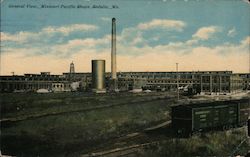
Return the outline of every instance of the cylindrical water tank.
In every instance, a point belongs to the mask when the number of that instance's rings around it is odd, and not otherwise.
[[[92,60],[92,89],[95,90],[105,90],[105,60]]]

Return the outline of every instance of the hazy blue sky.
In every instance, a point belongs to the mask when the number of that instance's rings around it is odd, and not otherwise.
[[[77,72],[90,71],[90,65],[91,59],[105,59],[107,62],[107,71],[110,71],[110,45],[111,17],[117,18],[117,48],[118,70],[123,71],[173,71],[177,61],[180,65],[180,70],[232,70],[236,72],[247,72],[249,66],[250,14],[250,4],[242,0],[84,0],[1,0],[1,74],[10,74],[13,70],[18,74],[34,72],[47,71],[58,74],[69,70],[69,63],[73,60],[75,64]],[[103,7],[105,8],[93,8],[94,5]],[[51,8],[41,8],[45,5]],[[78,6],[86,8],[77,8]]]

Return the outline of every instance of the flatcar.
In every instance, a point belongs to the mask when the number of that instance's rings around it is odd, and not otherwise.
[[[250,99],[243,99],[239,100],[217,101],[214,102],[194,104],[184,105],[173,106],[171,115],[172,117],[172,127],[174,131],[177,135],[181,135],[186,136],[201,132],[203,131],[219,129],[229,129],[229,128],[242,126],[246,124],[250,113]]]

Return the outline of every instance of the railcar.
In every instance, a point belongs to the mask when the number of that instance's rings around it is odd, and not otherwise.
[[[217,101],[214,102],[194,104],[184,105],[172,106],[172,127],[174,131],[177,135],[181,135],[185,136],[209,130],[222,129],[228,129],[233,127],[237,127],[245,125],[247,121],[250,114],[250,99],[243,99],[239,100]]]

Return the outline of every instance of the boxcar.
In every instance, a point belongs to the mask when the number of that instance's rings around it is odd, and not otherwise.
[[[174,106],[172,108],[172,125],[173,129],[177,134],[182,135],[191,135],[197,132],[214,129],[227,129],[231,127],[235,127],[244,125],[247,121],[249,116],[249,99],[244,99],[240,100],[218,101],[208,103],[204,103],[184,105]]]

